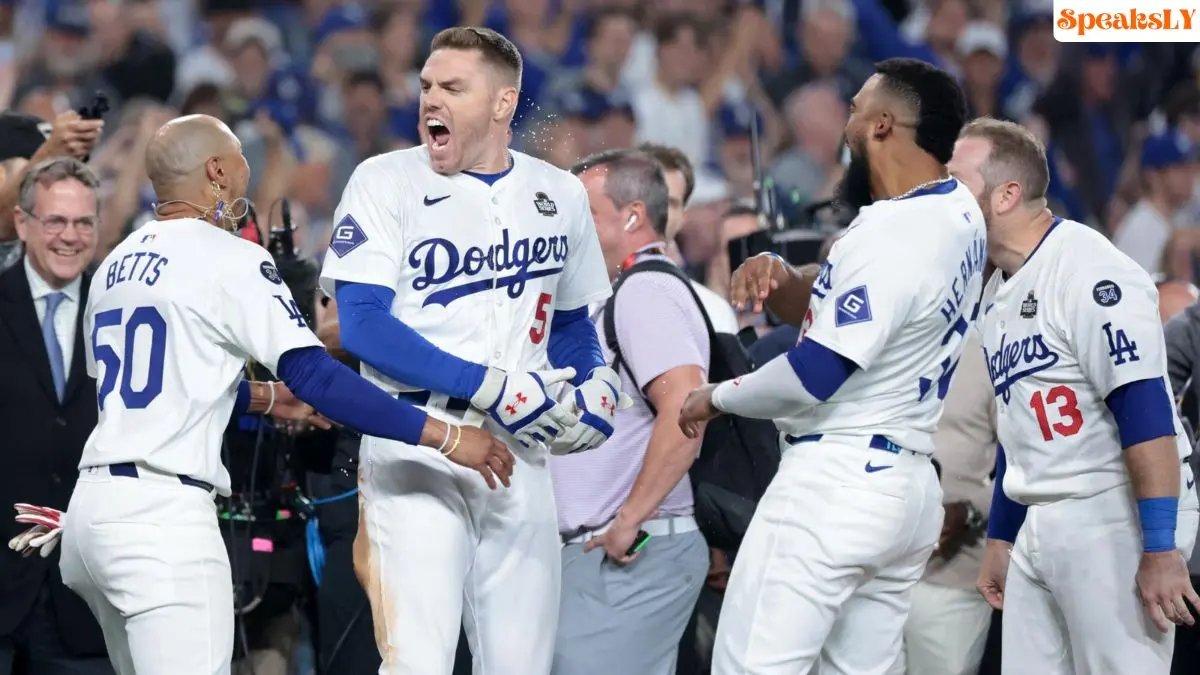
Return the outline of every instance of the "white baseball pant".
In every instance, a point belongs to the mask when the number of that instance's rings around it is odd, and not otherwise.
[[[976,590],[938,586],[921,580],[913,589],[910,613],[904,632],[903,668],[898,671],[916,675],[974,675],[978,673],[986,646],[993,610]]]
[[[1002,642],[1002,675],[1107,675],[1113,673],[1136,673],[1140,675],[1169,675],[1173,653],[1174,629],[1162,634],[1149,620],[1138,595],[1135,580],[1142,553],[1142,536],[1136,512],[1136,503],[1129,486],[1121,486],[1090,497],[1031,506],[1013,549],[1005,585]],[[1192,473],[1186,464],[1182,467],[1180,504],[1176,533],[1177,548],[1186,560],[1196,540],[1198,517],[1196,492],[1185,485]]]
[[[64,583],[85,600],[101,626],[109,656],[118,675],[230,675],[234,639],[233,588],[227,550],[219,529],[213,492],[181,483],[178,477],[139,467],[139,478],[109,475],[107,468],[82,470],[68,507],[63,533],[60,569]]]
[[[516,460],[510,488],[490,491],[480,474],[452,463],[431,450],[364,435],[360,453],[360,523],[355,545],[355,568],[370,598],[377,642],[382,659],[379,675],[450,675],[461,626],[466,629],[473,657],[475,675],[547,675],[551,669],[557,623],[561,569],[559,536],[547,452],[514,447]]]
[[[943,517],[942,492],[929,457],[902,450],[898,454],[867,447],[867,438],[823,438],[784,448],[780,468],[759,505],[733,566],[719,619],[713,658],[713,675],[797,675],[817,666],[820,675],[883,675],[898,661],[912,587],[920,578],[940,531]]]

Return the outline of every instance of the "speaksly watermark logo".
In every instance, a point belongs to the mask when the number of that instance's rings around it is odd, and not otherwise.
[[[1118,0],[1054,0],[1054,37],[1061,42],[1139,43],[1144,42],[1200,42],[1200,17],[1195,3],[1187,0],[1146,1]]]

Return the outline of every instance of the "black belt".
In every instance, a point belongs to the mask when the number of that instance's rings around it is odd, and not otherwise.
[[[129,462],[108,465],[108,468],[111,475],[115,476],[135,478],[139,478],[139,472],[136,464]],[[183,485],[200,488],[210,492],[216,488],[210,483],[183,475],[176,475]]]
[[[874,435],[869,438],[868,446],[872,448],[881,450],[895,454],[900,454],[906,451],[906,449],[894,443],[882,435]],[[823,438],[823,434],[812,434],[801,436],[785,435],[785,441],[790,444],[794,444],[819,441]]]
[[[415,406],[427,406],[431,397],[431,392],[427,390],[420,390],[409,392],[399,392],[396,398]],[[460,417],[465,414],[471,405],[469,401],[465,399],[451,397],[446,400],[445,404],[438,408],[448,413],[455,413]]]

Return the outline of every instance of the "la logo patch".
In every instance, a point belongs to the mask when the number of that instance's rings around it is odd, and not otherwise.
[[[1038,303],[1032,291],[1030,291],[1027,297],[1022,303],[1020,307],[1020,318],[1029,319],[1036,316]]]
[[[557,208],[555,202],[549,198],[547,194],[539,191],[534,195],[534,204],[540,214],[547,217],[552,217],[557,215]]]

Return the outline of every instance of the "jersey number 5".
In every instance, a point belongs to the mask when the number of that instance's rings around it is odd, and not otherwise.
[[[548,307],[552,299],[551,293],[541,293],[536,306],[534,322],[529,331],[529,335],[530,339],[533,344],[540,344],[546,336],[547,331]]]
[[[144,409],[162,392],[167,328],[165,320],[157,308],[150,305],[134,308],[124,324],[119,344],[123,344],[123,359],[112,346],[98,342],[99,331],[106,328],[122,326],[124,309],[119,308],[101,312],[96,315],[91,337],[94,359],[105,368],[97,390],[98,409],[104,410],[105,400],[115,387],[119,375],[120,379],[120,397],[127,409]],[[149,354],[140,361],[135,353],[139,328],[148,338]],[[145,373],[145,379],[140,389],[135,389],[133,381],[134,368]]]
[[[1071,388],[1063,385],[1052,387],[1043,397],[1042,391],[1035,391],[1029,402],[1035,414],[1044,441],[1052,441],[1056,433],[1060,437],[1073,436],[1081,430],[1083,423],[1082,413],[1079,409],[1076,394]],[[1047,408],[1057,405],[1055,422],[1050,422]]]

